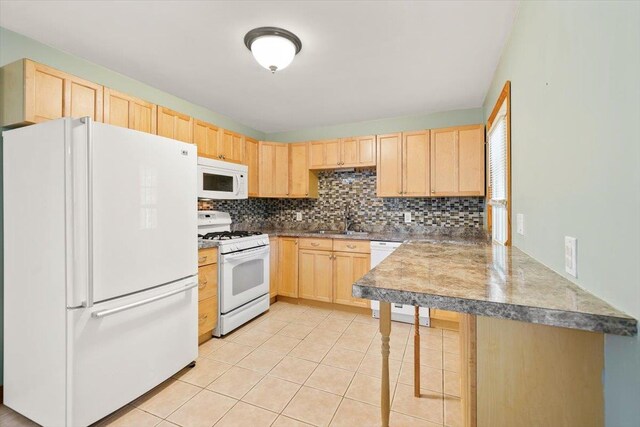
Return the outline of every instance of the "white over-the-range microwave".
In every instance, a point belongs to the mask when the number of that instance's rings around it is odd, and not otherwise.
[[[202,157],[198,157],[198,198],[205,199],[227,200],[232,199],[246,199],[248,196],[248,166],[234,163]]]

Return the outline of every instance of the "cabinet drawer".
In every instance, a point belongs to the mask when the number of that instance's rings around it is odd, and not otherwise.
[[[449,321],[454,322],[459,322],[460,320],[460,314],[456,312],[449,311],[438,309],[431,309],[430,312],[430,317],[437,319]]]
[[[214,329],[216,325],[217,321],[217,297],[212,297],[199,301],[198,308],[198,335],[201,335]]]
[[[217,256],[218,248],[207,248],[205,249],[200,249],[198,252],[198,265],[201,266],[211,264],[217,262]]]
[[[333,239],[333,251],[345,252],[366,253],[370,253],[370,242],[365,240],[351,240]]]
[[[210,264],[198,268],[199,292],[199,301],[212,297],[217,296],[217,264]]]
[[[299,238],[299,248],[302,249],[323,250],[330,251],[333,249],[332,242],[333,239],[327,238]]]

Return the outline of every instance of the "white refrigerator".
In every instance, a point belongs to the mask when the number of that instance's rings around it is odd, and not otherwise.
[[[82,119],[66,118],[3,132],[4,256],[4,404],[44,426],[84,426],[94,422],[140,396],[197,358],[197,146],[162,137]]]

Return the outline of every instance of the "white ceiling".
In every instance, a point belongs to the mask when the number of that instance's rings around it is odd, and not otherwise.
[[[515,16],[517,3],[510,1],[416,2],[412,1],[346,2],[319,1],[307,2],[268,1],[222,2],[200,1],[1,1],[0,6],[0,25],[91,61],[228,116],[246,125],[267,133],[367,120],[477,107],[481,106]],[[279,26],[295,32],[300,38],[304,47],[288,68],[273,75],[258,65],[242,42],[247,30],[260,26]]]

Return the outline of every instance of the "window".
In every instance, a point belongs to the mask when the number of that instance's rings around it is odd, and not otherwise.
[[[509,245],[511,232],[510,227],[511,222],[510,209],[510,82],[507,81],[494,108],[487,124],[488,134],[488,166],[489,174],[487,194],[488,198],[487,220],[488,226],[492,233],[492,238],[494,242],[505,245]]]

